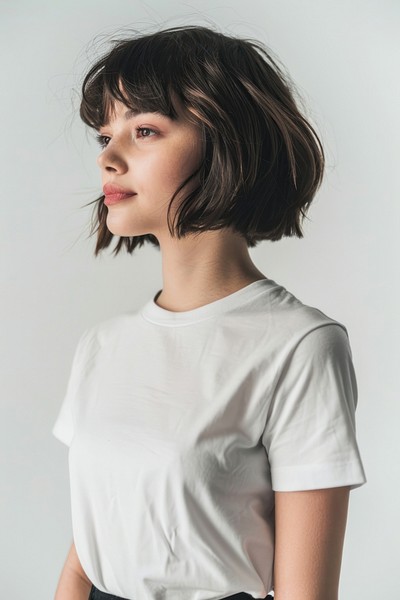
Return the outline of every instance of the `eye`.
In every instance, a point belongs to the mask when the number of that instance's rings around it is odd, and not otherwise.
[[[95,136],[96,140],[102,149],[104,149],[107,145],[110,139],[109,137],[98,134]]]
[[[147,127],[137,127],[136,130],[139,138],[146,138],[154,136],[152,135],[157,135],[157,131],[151,128]],[[100,134],[96,134],[95,139],[100,146],[103,150],[108,144],[111,138]]]
[[[141,135],[138,136],[143,138],[152,137],[152,134],[155,134],[156,136],[157,132],[155,130],[148,127],[137,127],[136,130],[137,133]]]

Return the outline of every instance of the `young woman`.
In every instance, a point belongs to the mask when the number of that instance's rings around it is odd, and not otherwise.
[[[73,542],[59,581],[55,600],[178,600],[270,598],[277,600],[337,600],[350,490],[366,482],[355,434],[357,387],[346,326],[301,301],[255,266],[247,250],[262,240],[278,240],[285,236],[302,236],[301,221],[323,179],[324,151],[314,130],[299,111],[289,79],[262,45],[196,26],[174,28],[115,42],[112,49],[90,69],[83,81],[80,116],[97,134],[102,149],[98,158],[104,192],[96,201],[96,218],[92,232],[97,232],[96,255],[119,236],[114,254],[149,242],[161,250],[163,285],[139,310],[120,315],[86,329],[78,342],[65,398],[52,433],[69,447]]]

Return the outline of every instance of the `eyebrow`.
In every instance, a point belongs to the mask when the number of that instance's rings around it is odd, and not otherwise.
[[[146,110],[145,108],[141,110],[135,110],[131,108],[125,112],[124,117],[125,121],[129,121],[129,119],[134,119],[132,118],[136,117],[142,113],[153,113],[157,115],[160,115],[160,117],[164,117],[167,119],[169,119],[168,115],[166,115],[160,111],[158,110]]]
[[[128,109],[124,114],[124,118],[126,121],[131,119],[133,118],[142,112],[144,111],[138,110]]]
[[[145,113],[153,113],[170,120],[172,118],[165,114],[160,111],[156,111],[148,109],[142,108],[144,109],[129,109],[124,113],[123,117],[125,121],[128,121],[140,114]],[[103,124],[103,126],[107,126],[110,122],[108,121]]]

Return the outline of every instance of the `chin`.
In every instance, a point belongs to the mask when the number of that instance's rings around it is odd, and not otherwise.
[[[138,234],[134,230],[134,228],[127,225],[120,221],[119,223],[117,219],[111,219],[107,218],[106,222],[107,228],[113,235],[117,236],[130,237]]]
[[[131,237],[139,235],[138,233],[117,228],[113,228],[107,227],[111,234],[113,234],[115,236],[127,237]]]
[[[137,228],[133,228],[124,227],[115,223],[113,224],[107,222],[107,228],[112,234],[116,236],[127,237],[131,237],[143,235],[147,234],[149,232],[146,229],[140,230]]]
[[[153,232],[157,230],[158,228],[154,222],[147,221],[132,223],[133,219],[115,218],[118,215],[108,215],[106,221],[107,228],[114,236],[129,237],[135,237],[150,234],[156,235]]]

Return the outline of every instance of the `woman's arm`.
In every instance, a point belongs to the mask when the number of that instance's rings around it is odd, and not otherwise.
[[[82,567],[75,549],[75,545],[73,542],[68,554],[62,571],[60,577],[56,591],[54,600],[88,600],[92,584],[86,575]]]
[[[333,488],[305,491],[283,492],[275,492],[275,548],[274,581],[275,600],[337,600],[343,547],[347,517],[350,487],[346,486]]]

